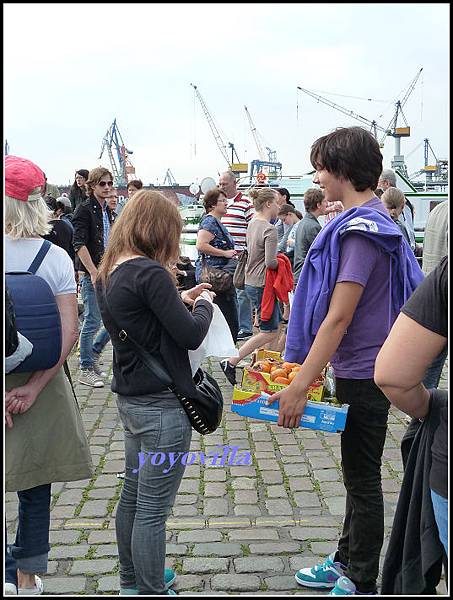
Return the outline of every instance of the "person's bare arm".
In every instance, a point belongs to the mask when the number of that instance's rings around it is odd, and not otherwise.
[[[206,255],[223,257],[226,258],[233,258],[238,253],[234,250],[224,250],[217,248],[213,247],[210,243],[215,237],[212,233],[206,230],[202,229],[198,231],[197,238],[196,247],[198,251]]]
[[[33,373],[27,383],[22,386],[13,389],[5,393],[5,401],[8,411],[13,414],[24,412],[30,408],[39,394],[59,370],[70,353],[78,338],[77,298],[75,294],[63,294],[55,297],[61,317],[62,339],[62,349],[59,361],[55,366],[47,370],[37,371]]]
[[[429,407],[429,394],[422,382],[429,367],[435,358],[440,354],[447,342],[446,338],[424,327],[403,313],[400,313],[393,326],[376,359],[374,379],[376,383],[394,406],[411,416],[418,418],[426,417]]]
[[[288,387],[270,397],[267,402],[271,403],[279,399],[279,416],[278,425],[291,428],[298,426],[307,401],[306,393],[310,386],[331,358],[337,349],[351,321],[364,289],[362,285],[352,282],[341,282],[336,284],[332,296],[328,312],[319,329],[312,346],[303,364],[301,369]]]

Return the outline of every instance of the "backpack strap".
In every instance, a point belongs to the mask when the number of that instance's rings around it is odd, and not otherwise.
[[[52,244],[49,240],[44,240],[42,245],[39,251],[28,269],[28,271],[35,275],[46,255],[50,249]]]

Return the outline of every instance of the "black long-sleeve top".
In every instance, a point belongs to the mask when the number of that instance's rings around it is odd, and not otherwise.
[[[114,351],[113,356],[113,368],[112,391],[122,395],[138,396],[159,392],[166,389],[150,372],[136,354],[135,348],[126,341],[119,340],[118,334],[119,328],[124,330],[148,352],[160,358],[169,373],[178,392],[189,397],[194,397],[196,392],[187,351],[197,349],[205,337],[212,319],[213,309],[211,303],[205,300],[199,300],[191,313],[182,300],[170,275],[159,263],[144,257],[129,260],[119,265],[112,273],[107,284],[107,300],[117,325],[114,324],[104,301],[101,282],[97,282],[96,291],[99,306],[104,324],[111,337]]]

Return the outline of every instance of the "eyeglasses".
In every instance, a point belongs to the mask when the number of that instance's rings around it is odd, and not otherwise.
[[[107,181],[109,182],[104,181],[100,181],[98,184],[99,186],[104,187],[107,185],[110,187],[113,187],[113,181]]]

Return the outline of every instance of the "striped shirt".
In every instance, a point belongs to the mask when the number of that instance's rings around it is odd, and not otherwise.
[[[333,202],[329,202],[327,206],[327,210],[330,211],[325,214],[325,218],[324,222],[327,223],[342,212],[344,211],[344,207],[341,201],[335,201]]]
[[[107,202],[105,202],[102,210],[103,218],[103,233],[104,247],[104,251],[107,247],[107,244],[110,232],[110,224],[109,217],[106,207],[107,209]]]
[[[234,250],[241,251],[246,249],[246,235],[248,225],[254,215],[254,208],[249,199],[240,192],[233,198],[227,200],[228,204],[227,211],[221,220],[233,239],[234,243]]]

